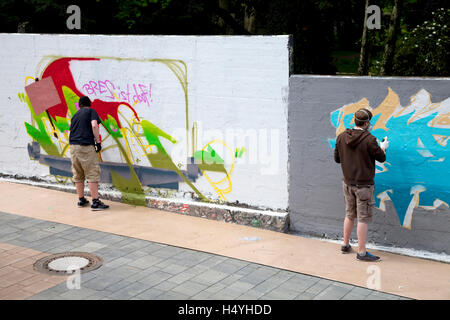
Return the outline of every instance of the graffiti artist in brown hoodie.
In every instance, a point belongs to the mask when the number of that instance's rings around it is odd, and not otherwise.
[[[371,127],[370,121],[372,117],[372,113],[366,109],[361,109],[356,112],[354,117],[355,125],[355,129],[347,129],[337,137],[334,153],[334,158],[336,162],[341,164],[343,175],[343,189],[346,208],[346,216],[344,222],[344,244],[341,248],[342,253],[348,253],[352,250],[349,241],[353,229],[355,217],[358,219],[357,229],[358,247],[357,259],[361,261],[380,261],[379,257],[373,255],[366,250],[366,242],[368,230],[368,224],[372,219],[372,210],[374,203],[374,189],[375,161],[382,162],[386,160],[386,150],[389,142],[386,137],[379,146],[376,138],[370,133]]]

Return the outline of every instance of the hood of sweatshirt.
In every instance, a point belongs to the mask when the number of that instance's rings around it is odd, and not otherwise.
[[[343,138],[344,141],[349,147],[354,148],[360,144],[366,137],[370,135],[370,132],[369,132],[365,130],[351,129],[347,129],[344,133]]]

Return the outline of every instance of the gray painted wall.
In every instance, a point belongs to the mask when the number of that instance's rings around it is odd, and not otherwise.
[[[410,104],[410,98],[423,88],[430,93],[432,102],[441,102],[449,97],[450,87],[450,79],[345,77],[292,75],[290,79],[288,126],[289,142],[289,207],[291,223],[291,230],[295,232],[334,239],[342,239],[342,227],[345,214],[345,208],[341,182],[342,176],[341,166],[333,161],[333,150],[327,139],[336,137],[336,130],[330,119],[330,113],[343,106],[360,101],[364,97],[368,99],[372,109],[376,108],[387,96],[389,87],[399,96],[401,106],[405,107]],[[386,212],[375,208],[373,221],[369,227],[368,241],[383,245],[388,245],[450,254],[450,210],[442,204],[435,210],[415,209],[412,218],[411,231],[403,227],[392,201],[386,201]],[[441,185],[449,191],[450,181],[440,181]],[[355,230],[351,238],[357,239]],[[443,176],[448,177],[450,169]],[[450,148],[449,142],[445,148]]]

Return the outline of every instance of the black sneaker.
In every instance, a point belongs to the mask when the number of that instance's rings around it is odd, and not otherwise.
[[[352,248],[350,244],[349,244],[345,246],[341,246],[341,252],[344,254],[350,253],[352,250]]]
[[[370,253],[366,251],[366,254],[364,255],[360,255],[358,252],[356,257],[358,261],[375,262],[381,261],[381,258],[377,256],[375,256]]]
[[[79,200],[77,204],[79,208],[85,207],[85,206],[89,205],[89,201],[84,197],[80,199]]]
[[[93,199],[93,202],[91,206],[91,210],[94,211],[99,211],[104,210],[109,208],[109,205],[104,204],[103,202],[98,199]]]

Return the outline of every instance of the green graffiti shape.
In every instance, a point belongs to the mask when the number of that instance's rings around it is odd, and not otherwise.
[[[126,179],[120,176],[117,172],[111,171],[111,176],[113,185],[121,192],[122,196],[122,202],[134,205],[141,206],[146,206],[145,194],[143,190],[142,186],[136,173],[129,158],[128,157],[124,148],[118,139],[113,133],[111,128],[105,124],[105,128],[110,134],[115,141],[120,151],[128,165],[130,172],[131,179]]]
[[[119,127],[116,120],[110,115],[108,113],[108,119],[103,121],[102,122],[105,128],[110,134],[113,138],[123,138],[123,136]]]
[[[197,165],[198,164],[199,170],[206,171],[222,172],[228,174],[224,166],[224,161],[216,151],[209,145],[208,146],[207,151],[202,150],[194,152],[194,157]]]
[[[65,100],[67,106],[70,114],[70,118],[72,118],[75,113],[77,112],[76,103],[78,103],[79,99],[79,98],[70,88],[66,86],[62,86],[62,90]]]
[[[54,123],[57,129],[62,133],[63,133],[66,131],[70,131],[70,126],[67,118],[63,118],[63,117],[56,116]]]
[[[146,206],[145,195],[140,182],[133,168],[130,165],[130,171],[131,177],[130,179],[126,179],[120,176],[118,173],[111,170],[111,176],[113,184],[122,194],[122,202],[125,203],[134,205],[139,206]]]
[[[163,147],[161,142],[159,138],[161,137],[166,139],[173,143],[177,143],[176,139],[175,139],[150,122],[146,120],[142,120],[141,123],[144,133],[144,135],[150,146],[155,146],[158,152],[152,153],[148,153],[146,154],[149,161],[154,168],[160,168],[169,170],[174,171],[190,186],[203,201],[209,201],[183,174],[173,162],[171,158]]]

